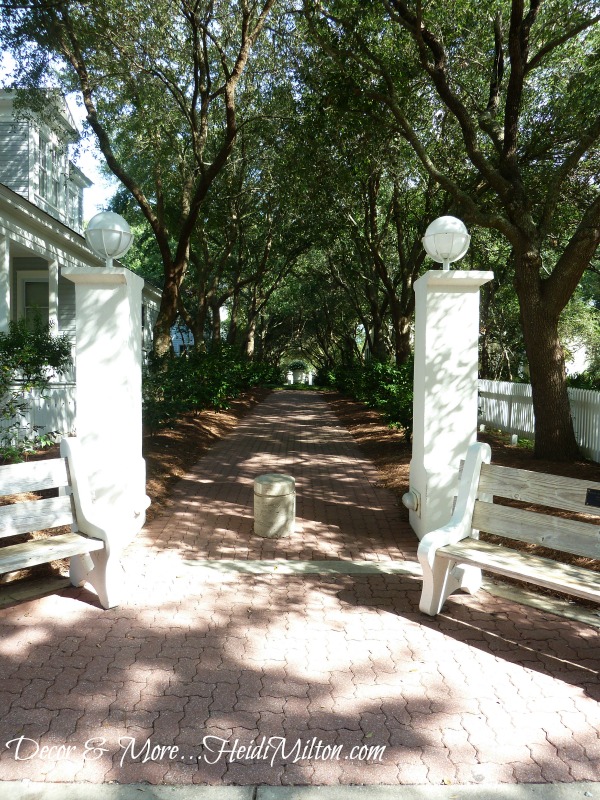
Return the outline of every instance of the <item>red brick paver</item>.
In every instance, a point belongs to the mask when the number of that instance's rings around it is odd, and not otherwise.
[[[225,784],[399,784],[561,782],[600,780],[599,630],[484,594],[451,598],[444,613],[433,620],[418,613],[420,580],[410,575],[336,575],[234,574],[207,571],[203,561],[263,559],[324,560],[415,561],[416,541],[394,496],[377,486],[377,472],[363,458],[318,394],[275,392],[198,463],[192,474],[181,482],[166,513],[152,522],[125,553],[127,596],[119,607],[104,612],[89,592],[75,589],[0,611],[0,780],[16,780]],[[297,478],[298,529],[291,537],[274,542],[252,536],[252,481],[263,471],[285,471]]]

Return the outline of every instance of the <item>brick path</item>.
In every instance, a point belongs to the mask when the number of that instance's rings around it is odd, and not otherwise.
[[[0,780],[237,784],[396,784],[572,782],[600,779],[599,630],[485,594],[452,598],[443,614],[432,620],[418,613],[420,582],[415,573],[416,541],[394,496],[377,486],[377,472],[362,457],[318,394],[275,392],[203,458],[174,494],[172,505],[143,532],[125,554],[129,598],[114,610],[102,611],[88,591],[75,589],[0,611]],[[290,538],[274,542],[252,536],[252,481],[264,471],[285,471],[297,477],[298,529]],[[351,559],[372,564],[371,573],[359,574],[286,574],[285,559],[300,570],[303,561],[334,563]],[[261,744],[263,737],[280,737],[248,758],[239,748],[235,758],[219,749]],[[326,759],[332,746],[342,745],[338,759]],[[25,736],[20,750],[3,743]],[[369,747],[386,746],[380,762]],[[274,745],[285,741],[287,759]],[[225,570],[253,569],[258,575]]]

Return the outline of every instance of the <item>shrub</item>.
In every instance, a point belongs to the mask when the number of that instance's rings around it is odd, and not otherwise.
[[[587,371],[567,376],[567,383],[569,387],[577,388],[596,391],[600,391],[600,371],[588,370]]]
[[[71,343],[66,335],[58,336],[53,335],[49,325],[36,318],[32,325],[23,320],[11,323],[8,333],[0,333],[0,460],[12,462],[21,461],[26,453],[52,444],[54,439],[52,432],[41,434],[38,428],[22,425],[30,408],[25,394],[34,389],[45,390],[52,374],[63,374],[70,363]]]
[[[183,356],[169,355],[158,359],[153,357],[144,372],[143,391],[144,422],[149,429],[153,430],[184,413],[208,408],[217,409],[226,408],[231,400],[251,387],[279,383],[281,379],[278,368],[261,362],[254,362],[243,356],[233,348],[223,345],[204,352],[193,350]]]
[[[335,368],[328,376],[332,383],[339,391],[363,402],[370,407],[375,408],[383,413],[389,424],[402,426],[407,440],[411,437],[413,420],[413,375],[414,363],[412,359],[400,367],[373,359],[365,364],[359,362]]]

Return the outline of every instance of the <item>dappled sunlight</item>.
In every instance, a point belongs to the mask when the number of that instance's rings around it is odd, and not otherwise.
[[[340,460],[355,468],[351,439],[341,436],[353,457],[317,455],[317,478],[309,469],[311,457],[296,460],[299,510],[295,532],[281,540],[265,540],[252,534],[252,474],[236,474],[235,448],[223,439],[178,487],[172,508],[152,521],[124,553],[124,595],[119,606],[104,612],[87,589],[75,589],[0,611],[0,665],[6,712],[0,720],[0,743],[24,734],[44,746],[68,744],[78,748],[65,759],[17,761],[12,749],[0,748],[0,770],[4,780],[21,780],[35,774],[46,781],[232,785],[511,783],[532,779],[540,783],[595,779],[593,762],[585,755],[599,745],[594,721],[600,689],[594,656],[598,630],[489,595],[451,597],[444,613],[433,619],[418,612],[421,583],[415,559],[416,543],[392,497],[376,486],[376,474],[367,464],[350,480]],[[310,754],[298,760],[277,750],[262,760],[209,752],[207,743],[251,745],[275,737],[289,743],[314,741],[345,748],[340,759],[327,761]],[[303,563],[332,565],[327,574],[302,573]],[[95,758],[82,757],[90,740],[102,740]],[[348,574],[360,559],[373,566],[368,574]],[[364,758],[347,758],[352,747],[367,747]],[[172,747],[179,747],[176,760],[163,755]],[[368,747],[385,747],[377,757]],[[384,571],[400,564],[401,572]]]
[[[0,655],[10,656],[17,647],[22,647],[25,643],[29,648],[34,648],[47,640],[48,632],[40,629],[32,629],[28,626],[23,626],[19,629],[16,629],[12,635],[10,634],[3,636],[0,642]],[[23,640],[26,636],[26,641]]]
[[[35,658],[17,687],[11,677],[20,673],[20,653],[4,656],[2,670],[10,691],[17,689],[0,729],[5,739],[13,737],[20,708],[34,708],[23,731],[43,744],[68,742],[80,746],[91,737],[102,736],[106,751],[96,760],[49,764],[44,779],[56,781],[69,770],[73,780],[94,782],[143,780],[153,783],[255,783],[258,768],[265,783],[280,783],[283,774],[326,783],[405,783],[476,782],[480,774],[488,781],[514,782],[518,768],[538,770],[542,782],[567,765],[584,768],[568,754],[573,741],[589,744],[595,733],[590,721],[596,705],[598,680],[581,657],[583,639],[589,628],[557,619],[549,637],[531,642],[526,634],[541,629],[543,614],[519,608],[523,642],[503,632],[504,610],[514,605],[486,597],[495,610],[478,616],[478,604],[470,597],[452,603],[451,612],[429,620],[418,613],[419,582],[403,576],[317,576],[237,575],[235,579],[199,581],[189,572],[177,576],[164,570],[153,586],[136,586],[132,601],[105,613],[74,599],[81,590],[50,598],[35,621],[56,646],[28,650]],[[327,779],[320,761],[251,763],[221,757],[215,765],[197,761],[205,735],[247,743],[271,736],[347,745],[386,745],[382,762],[330,762]],[[124,747],[133,739],[139,748],[149,739],[156,744],[180,746],[185,763],[134,759]],[[552,698],[553,717],[562,717],[550,744],[534,713],[540,698]],[[0,625],[3,634],[12,622],[27,627],[32,603],[5,612]],[[6,751],[0,757],[4,777],[19,778],[25,768]],[[573,648],[571,658],[558,657],[553,648]],[[46,676],[43,692],[31,693],[42,674]],[[66,724],[70,714],[79,720],[75,728]],[[57,714],[59,708],[70,708],[69,715]],[[72,608],[79,607],[75,629]]]
[[[161,519],[147,529],[156,546],[178,551],[183,559],[201,558],[290,558],[311,559],[328,558],[415,559],[416,541],[406,523],[401,521],[396,500],[378,487],[378,473],[356,453],[351,436],[341,427],[321,396],[303,393],[273,393],[260,405],[261,413],[244,418],[237,427],[234,435],[219,442],[179,485],[174,496],[178,506],[165,527]],[[253,482],[257,476],[268,471],[293,475],[296,481],[296,527],[293,533],[281,540],[263,540],[253,534]]]

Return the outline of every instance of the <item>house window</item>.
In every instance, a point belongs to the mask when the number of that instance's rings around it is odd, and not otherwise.
[[[68,209],[68,223],[71,228],[75,230],[81,229],[83,220],[82,209],[81,192],[77,186],[70,184],[68,192],[68,200],[69,204]]]
[[[29,324],[33,325],[34,320],[38,317],[47,325],[49,321],[49,277],[47,271],[35,271],[18,273],[18,285],[17,297],[18,313],[20,318],[25,318]]]
[[[41,197],[46,198],[48,193],[49,181],[48,168],[49,170],[48,153],[49,143],[41,134],[39,137],[39,193]]]
[[[39,195],[54,207],[58,207],[59,191],[59,156],[57,148],[47,139],[41,133],[39,136]]]

